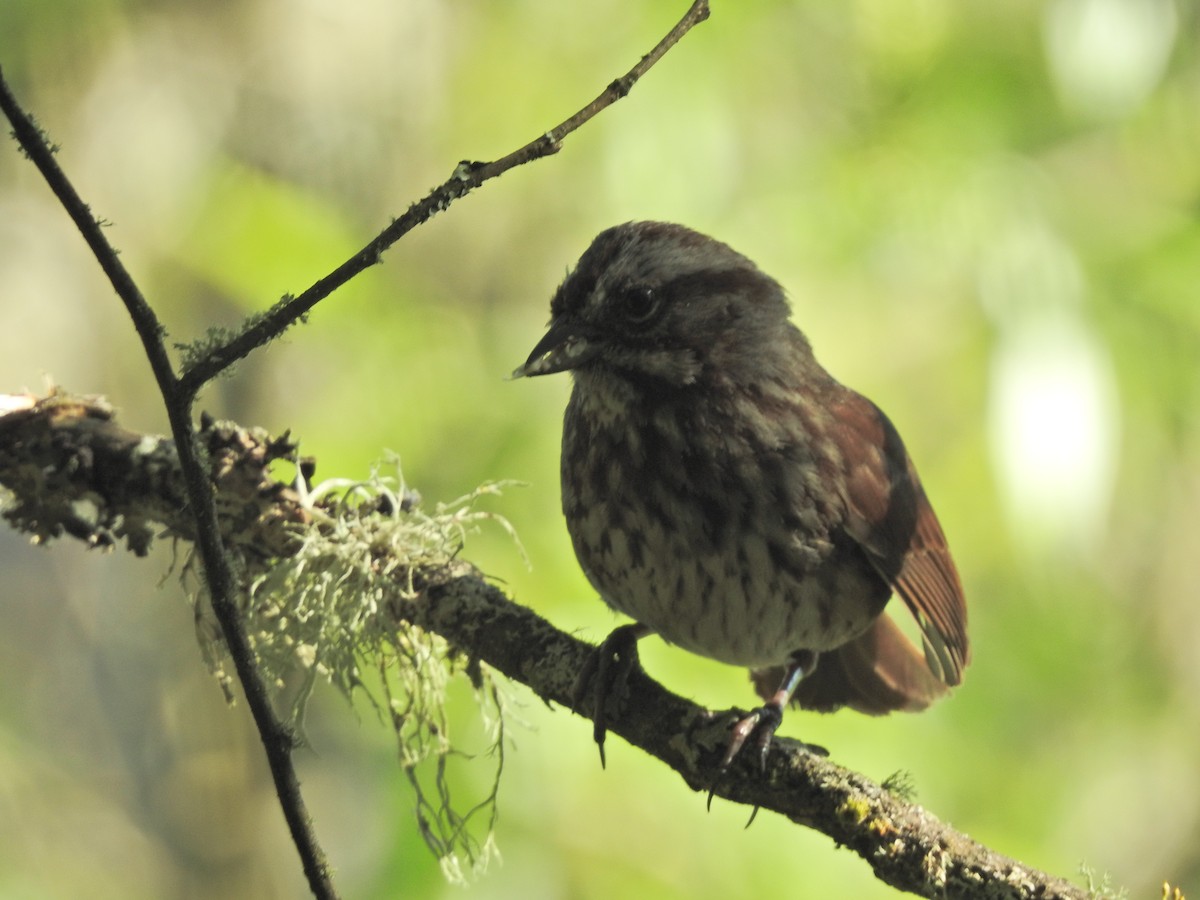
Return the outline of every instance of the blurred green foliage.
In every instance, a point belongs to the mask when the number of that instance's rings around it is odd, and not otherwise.
[[[465,554],[559,626],[597,639],[615,623],[578,572],[558,512],[556,441],[568,380],[505,381],[541,334],[551,290],[599,229],[632,218],[675,219],[732,243],[789,287],[797,319],[832,372],[885,407],[905,436],[955,550],[971,606],[975,660],[956,696],[920,717],[789,716],[785,726],[877,779],[905,769],[925,806],[998,850],[1070,877],[1084,863],[1146,897],[1164,880],[1200,892],[1200,414],[1200,66],[1195,5],[1169,0],[1051,0],[1041,3],[715,1],[714,13],[622,101],[565,143],[562,153],[491,183],[409,237],[283,339],[208,389],[201,404],[215,414],[297,435],[323,476],[358,477],[394,449],[409,482],[431,500],[455,498],[490,478],[529,482],[492,503],[518,530],[533,562],[528,571],[503,533],[481,533]],[[19,96],[62,149],[58,157],[180,343],[306,288],[464,160],[496,158],[566,117],[647,51],[687,5],[681,3],[211,0],[6,0],[0,8],[0,66]],[[150,562],[92,555],[65,545],[37,551],[0,532],[0,897],[292,897],[304,892],[254,737],[206,676],[173,580],[167,546]],[[586,724],[511,686],[508,700],[524,723],[512,728],[497,835],[504,859],[471,889],[477,897],[893,896],[856,857],[768,815],[743,831],[746,810],[705,803],[655,763],[615,741],[601,772]],[[0,391],[55,382],[111,398],[131,428],[164,428],[148,371],[126,317],[35,171],[11,146],[0,157]],[[421,842],[387,727],[318,690],[301,764],[317,827],[347,897],[453,896]],[[752,702],[744,674],[647,641],[643,661],[667,686],[715,707]],[[467,738],[479,730],[465,689],[453,715]],[[486,791],[489,767],[460,766],[464,789]]]

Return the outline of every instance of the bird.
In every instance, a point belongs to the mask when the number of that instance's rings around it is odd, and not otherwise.
[[[651,634],[700,656],[748,669],[762,705],[735,721],[719,767],[726,770],[747,744],[757,746],[762,766],[788,703],[819,712],[847,707],[872,715],[924,709],[959,683],[970,658],[964,592],[944,534],[896,427],[874,403],[837,381],[817,362],[808,339],[794,323],[783,286],[725,243],[678,224],[635,220],[606,229],[596,237],[551,297],[549,328],[513,377],[534,377],[569,371],[574,382],[563,420],[560,473],[563,513],[578,563],[605,604],[634,621],[616,628],[591,656],[576,685],[595,682],[594,733],[603,765],[607,698],[638,664],[637,642]],[[920,650],[885,609],[894,594],[915,620]]]

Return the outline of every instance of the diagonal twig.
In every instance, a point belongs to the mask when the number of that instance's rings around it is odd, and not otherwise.
[[[693,27],[707,19],[710,13],[708,0],[695,0],[685,14],[654,48],[624,75],[610,83],[593,101],[559,124],[509,154],[490,162],[461,161],[448,179],[410,207],[360,250],[297,296],[286,296],[261,316],[254,317],[235,337],[207,352],[184,371],[180,380],[185,390],[193,394],[214,377],[294,324],[318,303],[358,274],[379,262],[383,253],[403,236],[482,184],[516,167],[558,152],[564,139],[628,93],[640,78]]]
[[[191,417],[193,395],[182,388],[174,372],[164,343],[165,329],[103,232],[100,224],[54,158],[54,147],[15,99],[0,70],[0,107],[13,125],[13,134],[23,151],[33,161],[84,238],[131,317],[153,371],[164,402],[180,464],[186,508],[195,525],[195,534],[213,611],[227,645],[264,748],[281,808],[314,897],[336,899],[337,895],[325,855],[315,835],[291,757],[295,738],[274,712],[267,686],[261,675],[234,600],[234,581],[218,523],[214,489],[206,470]]]

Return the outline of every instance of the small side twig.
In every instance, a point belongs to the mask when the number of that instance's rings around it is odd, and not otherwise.
[[[183,372],[180,380],[185,390],[192,393],[233,364],[278,335],[300,319],[318,303],[358,274],[379,262],[383,253],[406,234],[484,183],[514,168],[558,152],[564,139],[628,93],[637,81],[696,25],[706,20],[710,13],[708,0],[695,0],[685,14],[654,48],[627,73],[609,84],[593,101],[559,124],[519,148],[492,162],[460,162],[448,179],[410,207],[360,250],[297,296],[283,298],[265,313],[252,319],[235,337],[209,350]]]

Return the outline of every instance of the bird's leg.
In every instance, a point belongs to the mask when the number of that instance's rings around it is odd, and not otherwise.
[[[626,696],[629,675],[638,664],[637,641],[653,632],[650,628],[640,623],[634,623],[615,628],[588,658],[578,675],[571,693],[577,702],[587,693],[589,682],[593,681],[593,707],[594,739],[599,748],[602,767],[606,765],[604,744],[607,727],[607,710],[609,698],[614,698],[618,709]]]
[[[761,769],[765,770],[767,753],[773,736],[782,721],[784,708],[790,700],[802,679],[811,673],[816,667],[819,654],[810,650],[800,650],[791,654],[786,664],[784,676],[778,689],[768,702],[739,721],[735,725],[725,754],[720,765],[721,771],[726,770],[751,736],[759,749]]]

